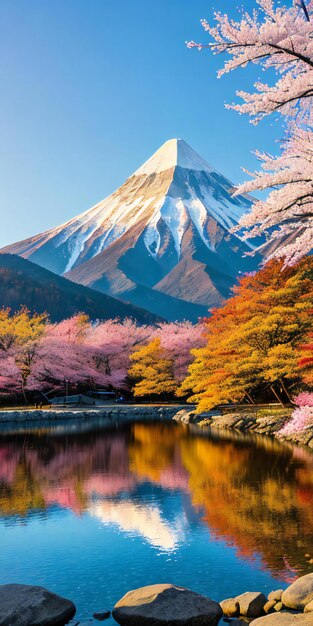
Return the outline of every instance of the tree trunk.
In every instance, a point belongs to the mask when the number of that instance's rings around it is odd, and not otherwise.
[[[245,390],[245,394],[249,400],[251,404],[255,404],[255,403],[251,395]]]
[[[282,379],[280,379],[280,382],[285,393],[288,399],[291,404],[295,404],[292,399]]]
[[[24,400],[25,405],[27,405],[27,399],[25,389],[25,385],[23,379],[22,382],[22,392]]]
[[[285,405],[283,401],[280,397],[279,395],[275,389],[273,385],[271,385],[270,388],[273,393],[275,397],[278,401],[281,406],[284,407]]]

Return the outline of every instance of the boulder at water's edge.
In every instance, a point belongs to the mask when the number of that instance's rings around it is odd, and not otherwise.
[[[301,577],[297,580],[284,591],[281,598],[283,605],[289,608],[299,610],[303,610],[313,599],[313,573],[311,573]]]
[[[43,587],[15,584],[0,585],[0,626],[62,626],[68,622],[76,613],[75,605],[71,601],[50,592]]]
[[[169,584],[157,584],[130,591],[115,605],[113,612],[114,619],[122,626],[178,626],[217,626],[222,615],[222,609],[217,602],[184,588]]]
[[[240,611],[240,615],[251,617],[258,617],[262,615],[263,609],[266,603],[267,603],[267,599],[263,593],[259,592],[247,592],[235,597],[235,602],[239,603]]]

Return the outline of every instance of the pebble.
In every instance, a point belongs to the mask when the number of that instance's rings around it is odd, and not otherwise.
[[[108,611],[102,611],[94,613],[93,616],[96,620],[101,621],[103,621],[109,618],[111,614],[111,612],[107,610]]]

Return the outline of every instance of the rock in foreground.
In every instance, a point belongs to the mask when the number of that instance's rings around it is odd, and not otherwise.
[[[224,599],[220,604],[224,616],[230,617],[234,617],[238,616],[240,611],[240,607],[239,602],[236,602],[234,598]]]
[[[0,626],[62,626],[68,622],[75,614],[76,610],[75,605],[69,600],[63,598],[41,587],[15,584],[9,584],[0,586]]]
[[[262,613],[267,600],[263,593],[257,592],[246,592],[236,597],[235,600],[239,605],[240,609],[240,614],[244,616],[251,617],[259,617]]]
[[[283,605],[289,608],[299,610],[303,610],[313,599],[313,572],[302,577],[297,580],[284,591],[282,595],[282,599]]]
[[[216,626],[222,616],[222,609],[217,602],[184,588],[168,584],[158,584],[141,588],[128,592],[115,606],[113,612],[114,619],[122,626],[178,626]]]

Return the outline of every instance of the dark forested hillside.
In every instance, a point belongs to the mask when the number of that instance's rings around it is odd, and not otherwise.
[[[9,307],[14,311],[26,306],[32,312],[47,312],[52,322],[59,321],[79,312],[86,312],[91,319],[105,319],[117,317],[123,318],[131,317],[142,323],[152,323],[160,319],[144,310],[70,281],[18,256],[9,254],[0,254],[0,308]]]

